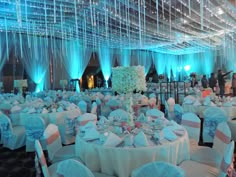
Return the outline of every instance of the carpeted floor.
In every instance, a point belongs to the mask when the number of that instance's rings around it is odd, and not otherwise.
[[[23,147],[19,149],[13,151],[3,147],[0,144],[0,177],[34,177],[36,176],[35,165],[34,161],[35,153],[34,152],[26,153],[25,151],[25,147]]]

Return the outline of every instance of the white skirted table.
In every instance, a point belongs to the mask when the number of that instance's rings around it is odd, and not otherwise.
[[[190,158],[189,153],[189,140],[188,135],[186,131],[184,131],[184,134],[173,141],[169,141],[165,139],[161,140],[161,144],[144,147],[106,147],[98,143],[98,140],[87,142],[78,135],[76,137],[76,156],[79,157],[90,170],[100,172],[111,175],[115,175],[119,177],[129,177],[133,170],[149,162],[156,161],[161,161],[168,162],[174,164],[178,164],[183,161]]]
[[[198,115],[202,118],[204,118],[203,116],[203,112],[208,108],[212,106],[195,105],[191,104],[183,104],[182,107],[183,107],[183,111],[186,112],[192,112]],[[225,111],[227,114],[229,118],[229,119],[233,119],[236,118],[236,106],[216,106],[219,108]]]

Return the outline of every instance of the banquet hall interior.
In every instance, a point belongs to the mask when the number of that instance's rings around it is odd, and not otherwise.
[[[236,136],[236,0],[0,0],[0,177],[150,177],[236,177],[234,157]]]

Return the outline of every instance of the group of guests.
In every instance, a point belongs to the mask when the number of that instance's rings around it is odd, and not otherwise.
[[[221,97],[223,97],[225,92],[225,85],[226,81],[225,80],[225,76],[229,75],[232,71],[233,72],[232,70],[228,72],[224,73],[223,72],[220,68],[218,71],[217,79],[214,73],[211,73],[211,75],[209,79],[207,79],[206,75],[203,75],[202,80],[201,78],[201,83],[203,88],[207,88],[209,86],[215,93],[215,89],[218,81],[219,90],[221,91],[219,93]],[[236,96],[236,73],[233,73],[232,80],[232,84],[233,96]],[[191,85],[192,88],[198,84],[196,77],[197,76],[192,76]]]

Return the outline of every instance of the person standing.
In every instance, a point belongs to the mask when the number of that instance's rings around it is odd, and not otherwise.
[[[209,87],[213,90],[211,91],[215,92],[217,81],[217,80],[214,73],[211,73],[211,75],[209,79]]]
[[[225,88],[225,78],[224,77],[232,72],[232,71],[227,72],[223,74],[222,70],[220,68],[218,71],[218,81],[220,92],[220,96],[223,97],[224,96]]]
[[[207,75],[203,75],[202,80],[201,78],[201,83],[203,88],[207,88],[208,86],[208,82],[206,76]]]
[[[235,98],[236,94],[236,73],[233,73],[232,82],[233,95]]]

